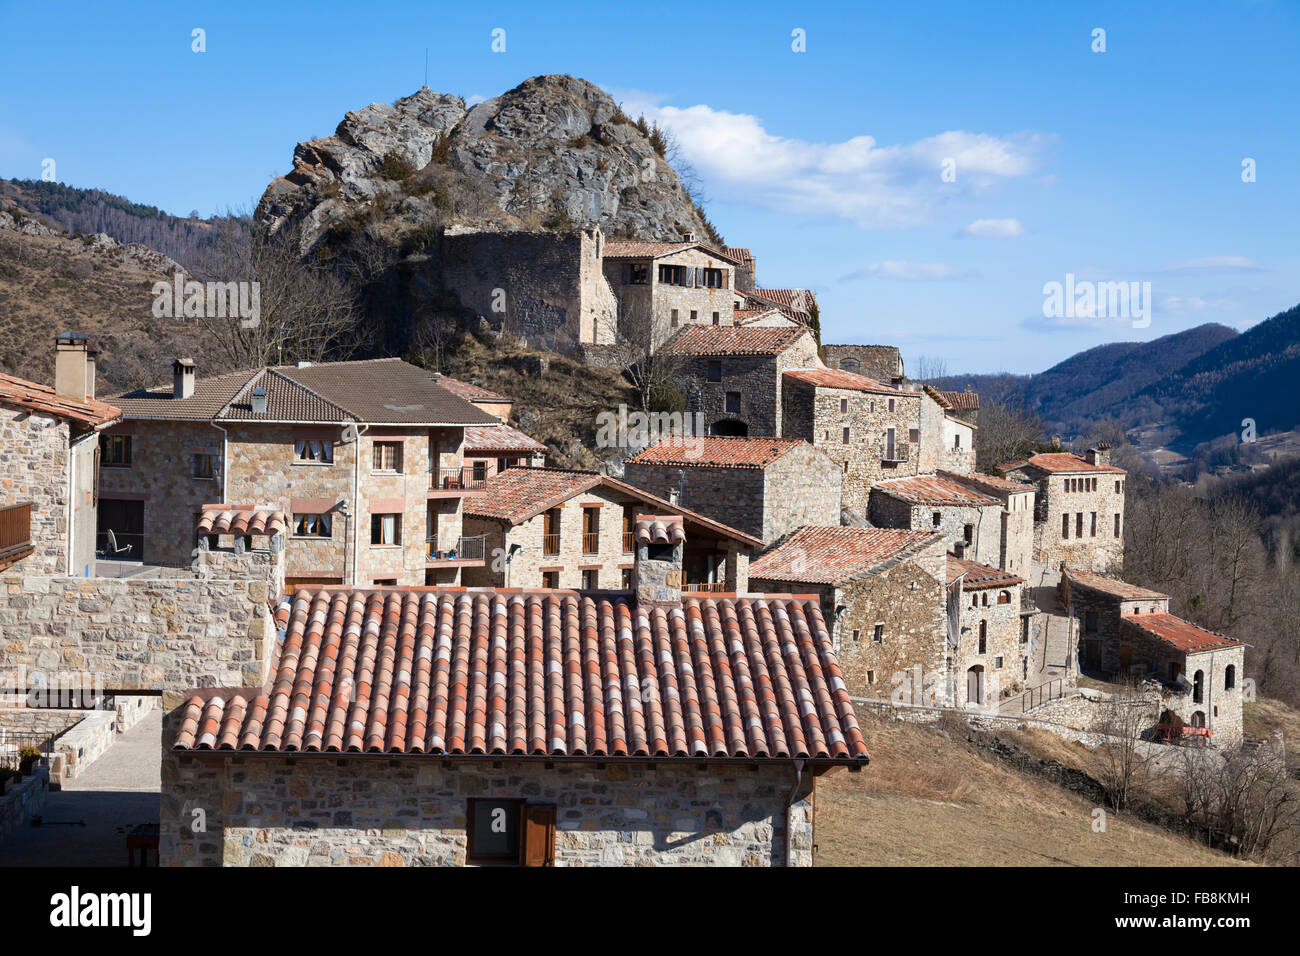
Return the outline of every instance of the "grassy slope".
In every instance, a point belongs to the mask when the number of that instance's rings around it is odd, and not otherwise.
[[[1021,773],[938,726],[915,725],[859,714],[873,759],[861,773],[838,772],[818,780],[816,822],[817,864],[827,866],[1015,866],[1032,865],[1119,866],[1232,866],[1237,861],[1145,823],[1110,813],[1105,834],[1092,832],[1092,803],[1043,778]]]

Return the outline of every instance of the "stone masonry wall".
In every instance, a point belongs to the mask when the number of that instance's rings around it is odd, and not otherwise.
[[[1035,562],[1056,571],[1062,561],[1081,570],[1117,574],[1122,570],[1124,521],[1124,476],[1110,473],[1088,475],[1046,475],[1038,481],[1037,513],[1035,523]],[[1097,491],[1066,491],[1066,480],[1077,481],[1095,477],[1097,484]],[[1065,513],[1070,516],[1068,538],[1062,535],[1062,517]],[[1118,535],[1115,531],[1116,514],[1120,516]],[[1083,517],[1081,537],[1078,518],[1081,513]],[[1093,514],[1097,517],[1094,535],[1092,518]]]
[[[898,348],[894,346],[864,345],[843,345],[829,344],[822,347],[822,356],[827,367],[848,371],[876,379],[888,385],[892,377],[903,375],[903,362]]]
[[[963,589],[959,597],[961,631],[953,663],[955,706],[965,707],[972,703],[968,698],[969,683],[966,675],[971,667],[983,667],[986,703],[994,702],[1024,690],[1024,662],[1030,645],[1021,643],[1020,591],[1018,587]],[[985,631],[985,650],[980,653],[979,642],[982,623]],[[1005,594],[1007,603],[1000,603],[999,598]]]
[[[454,763],[418,758],[377,760],[368,758],[195,756],[163,751],[160,856],[163,866],[465,866],[469,798],[514,798],[556,806],[556,866],[670,865],[753,866],[784,865],[788,838],[796,865],[812,865],[812,789],[791,807],[792,831],[787,838],[786,798],[795,780],[789,767],[707,771],[662,760],[654,768],[613,762],[602,767],[558,761],[549,769],[538,762]],[[205,833],[189,832],[196,808],[205,811]]]
[[[37,412],[0,407],[0,505],[31,502],[31,538],[35,552],[10,567],[10,571],[31,574],[63,573],[67,571],[68,439],[69,427],[55,417]]]
[[[624,284],[623,269],[629,260],[608,260],[603,263],[604,277],[618,299],[620,316],[644,314],[648,308],[656,333],[656,344],[666,341],[680,328],[693,324],[731,326],[734,322],[734,266],[729,262],[715,258],[696,247],[656,259],[638,261],[638,265],[648,265],[650,283],[640,285]],[[680,265],[692,270],[690,287],[659,282],[658,270],[660,265]],[[694,270],[699,268],[721,269],[724,273],[722,286],[718,288],[694,286]],[[672,324],[672,311],[677,310],[677,325]],[[719,315],[717,323],[712,320],[715,312]]]

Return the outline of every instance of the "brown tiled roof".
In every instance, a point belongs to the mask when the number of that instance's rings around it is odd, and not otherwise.
[[[626,460],[631,464],[662,465],[684,467],[744,468],[765,468],[799,445],[808,443],[802,439],[694,436],[667,438]]]
[[[678,253],[694,248],[698,248],[711,255],[739,265],[739,261],[724,251],[700,241],[661,242],[628,241],[622,240],[610,240],[605,243],[602,254],[603,259],[632,259],[655,258]]]
[[[265,421],[441,425],[499,424],[499,420],[438,385],[429,372],[395,358],[323,363],[303,367],[281,366],[231,372],[197,380],[190,398],[173,399],[171,387],[136,390],[114,398],[127,419]],[[267,414],[254,416],[251,410],[251,391],[258,386],[267,389]]]
[[[1036,486],[1026,482],[979,473],[960,473],[940,469],[937,473],[954,481],[987,491],[1024,493],[1036,491]]]
[[[640,606],[623,592],[400,589],[367,590],[299,588],[272,677],[263,691],[195,690],[183,706],[174,749],[191,750],[517,756],[781,760],[797,757],[823,762],[866,763],[868,755],[817,600],[794,597],[686,597],[680,610]]]
[[[996,466],[1003,473],[1025,467],[1033,467],[1049,473],[1085,473],[1098,472],[1118,474],[1127,474],[1124,470],[1115,466],[1091,464],[1083,457],[1071,453],[1060,452],[1035,454],[1028,459]]]
[[[546,446],[542,443],[508,425],[499,424],[494,426],[482,425],[465,427],[464,450],[466,454],[502,451],[509,452],[546,452]]]
[[[1131,584],[1109,576],[1073,569],[1065,566],[1063,574],[1074,584],[1124,600],[1144,600],[1153,599],[1160,600],[1167,599],[1169,595]]]
[[[776,355],[788,348],[803,335],[809,334],[806,328],[777,328],[691,325],[685,328],[663,348],[664,354],[681,355],[714,356],[741,355]]]
[[[270,509],[253,509],[224,504],[203,505],[196,529],[198,533],[228,534],[258,536],[271,536],[285,530],[288,526],[288,520],[283,512]]]
[[[1001,505],[999,500],[974,490],[946,477],[935,475],[920,475],[877,482],[872,489],[912,504],[962,506],[978,506]]]
[[[651,506],[663,513],[681,515],[689,522],[721,537],[730,538],[750,547],[761,547],[761,541],[734,528],[672,503],[617,479],[591,472],[549,468],[511,468],[491,476],[486,483],[486,494],[465,501],[464,515],[504,521],[516,526],[579,494],[597,487],[603,487],[624,494]]]
[[[953,409],[960,411],[978,410],[980,406],[979,394],[971,391],[938,391]]]
[[[681,517],[673,515],[666,516],[636,515],[634,536],[637,543],[656,544],[676,544],[685,540],[685,532]]]
[[[767,289],[755,288],[753,295],[782,307],[806,314],[810,314],[811,309],[817,306],[815,294],[811,290],[805,289]]]
[[[1209,631],[1168,613],[1159,612],[1155,613],[1122,615],[1121,620],[1129,623],[1150,635],[1184,653],[1195,653],[1238,646],[1242,643],[1225,636]]]
[[[458,396],[469,401],[478,401],[504,403],[513,403],[513,399],[472,383],[465,382],[439,373],[433,373],[432,377],[436,384]]]
[[[750,250],[745,247],[723,247],[722,251],[726,255],[741,264],[748,264],[753,262],[754,258]]]
[[[950,585],[963,576],[963,588],[973,590],[998,587],[1005,588],[1024,583],[1023,578],[1002,570],[974,561],[949,554],[947,558],[947,583]]]
[[[850,527],[805,526],[777,547],[767,552],[750,565],[750,578],[816,584],[834,584],[877,571],[915,554],[931,545],[944,540],[944,536],[938,532]]]
[[[121,417],[121,410],[113,405],[93,399],[84,402],[58,395],[54,388],[0,373],[0,404],[50,414],[71,422],[92,427],[103,426]]]
[[[910,392],[859,374],[838,369],[816,368],[786,370],[784,376],[818,387],[824,387],[900,396],[916,396],[916,392]]]

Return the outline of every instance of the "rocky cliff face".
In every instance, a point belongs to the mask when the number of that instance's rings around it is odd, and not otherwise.
[[[298,144],[292,172],[271,182],[257,208],[256,224],[274,234],[288,226],[301,229],[300,240],[304,253],[323,245],[345,247],[362,234],[408,251],[425,248],[427,237],[449,227],[490,230],[564,230],[598,224],[609,235],[674,240],[687,231],[708,236],[710,228],[673,171],[646,135],[605,92],[587,81],[563,75],[534,76],[506,94],[469,107],[458,97],[423,89],[390,105],[373,105],[346,115],[333,136]]]

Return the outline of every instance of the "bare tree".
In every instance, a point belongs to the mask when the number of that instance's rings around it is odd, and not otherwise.
[[[1156,722],[1153,708],[1142,692],[1141,685],[1131,676],[1126,678],[1122,689],[1110,696],[1097,729],[1108,738],[1091,752],[1096,777],[1106,792],[1108,800],[1116,811],[1125,809],[1139,792],[1145,789],[1150,775],[1151,757],[1142,738],[1143,731]]]
[[[1294,862],[1300,853],[1296,838],[1300,831],[1300,788],[1290,776],[1281,747],[1263,744],[1250,748],[1242,747],[1226,754],[1187,751],[1176,768],[1177,785],[1187,823],[1203,832],[1209,842],[1244,856],[1271,856],[1281,862]]]
[[[992,474],[996,465],[1025,458],[1036,450],[1044,429],[1042,421],[1037,414],[1030,411],[1016,398],[1008,398],[1004,401],[982,398],[979,416],[979,429],[976,449],[977,469]]]
[[[935,379],[946,377],[948,373],[946,359],[922,355],[917,358],[915,366],[915,377],[917,381],[925,382]]]
[[[617,322],[617,331],[610,352],[617,365],[637,391],[642,412],[656,410],[655,405],[674,389],[683,369],[682,360],[677,356],[665,353],[662,347],[666,342],[667,332],[656,318],[648,301],[635,301],[620,309]]]
[[[300,257],[298,230],[285,227],[272,237],[259,230],[245,231],[225,227],[214,242],[199,274],[209,281],[258,283],[260,308],[255,320],[205,314],[197,321],[213,339],[231,367],[242,368],[345,357],[355,349],[359,313],[355,290],[331,269]]]

